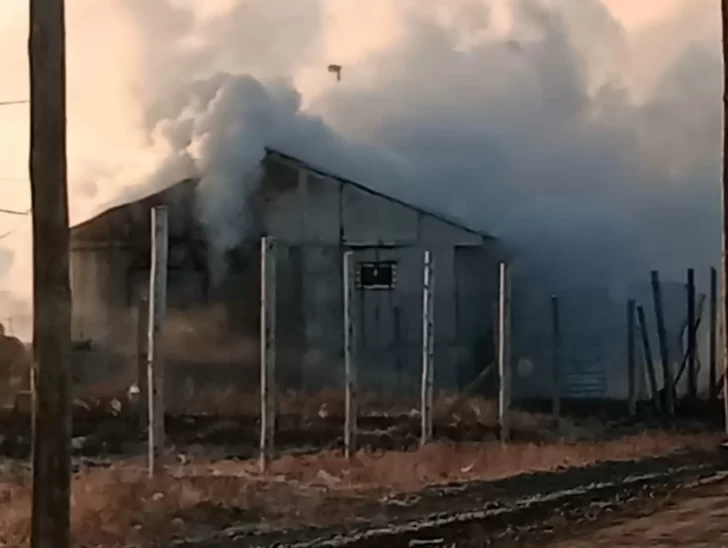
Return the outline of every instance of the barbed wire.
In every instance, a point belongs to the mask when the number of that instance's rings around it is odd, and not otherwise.
[[[0,106],[6,106],[15,105],[28,104],[31,102],[28,100],[11,100],[7,101],[0,101]]]

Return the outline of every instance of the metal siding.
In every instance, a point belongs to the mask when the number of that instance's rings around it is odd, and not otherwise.
[[[309,174],[307,178],[307,182],[305,195],[306,199],[301,205],[304,211],[304,227],[301,235],[307,242],[319,242],[334,245],[339,243],[341,222],[340,213],[340,200],[341,184],[331,179],[326,179]]]
[[[301,243],[319,243],[333,245],[338,244],[340,237],[340,224],[339,205],[340,184],[335,181],[315,176],[299,169],[295,186],[286,185],[278,189],[274,181],[266,179],[275,191],[268,189],[264,192],[264,233],[292,244]]]
[[[298,193],[295,190],[291,192],[279,193],[273,196],[266,197],[264,204],[264,230],[265,234],[290,242],[295,242],[300,240],[302,236],[301,231],[301,216],[302,208],[299,203]]]
[[[353,302],[356,337],[356,362],[362,390],[383,390],[410,391],[416,389],[420,362],[422,294],[422,251],[415,247],[382,248],[378,247],[353,247],[355,268],[362,262],[379,261],[395,261],[397,265],[397,278],[394,290],[365,289],[357,288]]]
[[[304,379],[303,356],[306,350],[305,331],[304,294],[303,287],[303,265],[304,249],[300,246],[281,245],[277,247],[279,255],[276,268],[277,272],[277,334],[276,338],[277,348],[277,361],[276,368],[277,380],[282,388],[298,390],[305,386]]]
[[[357,242],[408,243],[412,244],[416,242],[418,237],[418,212],[383,197],[368,193],[352,185],[344,184],[342,188],[342,221],[344,242]]]
[[[303,313],[305,317],[305,352],[303,358],[303,380],[304,388],[310,390],[334,386],[339,387],[343,386],[343,317],[341,249],[337,246],[327,245],[306,245],[302,252]]]
[[[483,243],[484,238],[479,235],[441,220],[431,215],[423,214],[418,215],[419,226],[418,228],[420,241],[425,245],[449,244],[454,245],[478,245]]]
[[[86,325],[88,322],[88,311],[89,307],[93,306],[93,300],[89,294],[89,289],[92,287],[89,278],[89,267],[93,265],[92,251],[75,250],[70,253],[71,263],[70,278],[73,304],[72,317],[72,336],[73,340],[81,340],[85,338]]]

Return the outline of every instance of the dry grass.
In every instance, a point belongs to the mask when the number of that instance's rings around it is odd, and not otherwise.
[[[238,387],[230,386],[226,388],[203,388],[196,391],[193,386],[185,396],[177,400],[175,410],[182,413],[199,414],[211,413],[216,415],[229,417],[244,416],[256,416],[260,413],[259,394],[258,390],[242,395]],[[317,416],[322,409],[331,415],[344,417],[344,390],[331,388],[322,390],[314,394],[290,390],[277,394],[278,413],[286,415],[298,415],[305,419]],[[404,398],[393,395],[370,392],[363,392],[358,395],[358,401],[362,412],[378,411],[393,414],[405,414],[418,406],[417,400]]]
[[[254,461],[192,462],[170,466],[167,479],[155,481],[147,480],[139,464],[131,462],[108,469],[90,469],[80,472],[74,480],[72,525],[76,546],[146,545],[175,535],[199,533],[216,524],[238,521],[290,523],[332,523],[356,514],[361,505],[390,493],[414,491],[428,484],[457,480],[496,479],[528,472],[582,466],[605,460],[629,460],[664,454],[683,447],[714,448],[720,437],[708,435],[673,435],[665,433],[647,433],[610,442],[542,445],[514,445],[486,444],[462,446],[433,445],[412,453],[387,452],[358,454],[349,462],[334,452],[301,457],[282,457],[272,464],[272,475],[260,476]],[[30,486],[26,472],[7,471],[0,479],[0,545],[27,546],[29,531]]]
[[[215,388],[192,390],[177,402],[175,411],[192,414],[212,414],[229,417],[244,416],[258,416],[260,412],[259,395],[258,391],[242,394],[236,386],[230,386],[225,389]],[[343,389],[330,388],[313,393],[290,390],[277,394],[278,413],[282,415],[297,415],[305,419],[316,417],[324,410],[328,416],[344,418],[345,393]],[[483,421],[495,420],[498,402],[479,397],[469,397],[454,416],[449,413],[450,407],[458,397],[458,393],[440,391],[435,397],[433,411],[435,420],[442,420],[471,418]],[[413,394],[410,398],[400,394],[369,391],[356,394],[360,414],[385,414],[393,416],[410,414],[420,408],[419,394]],[[525,414],[531,417],[542,418],[538,415]]]

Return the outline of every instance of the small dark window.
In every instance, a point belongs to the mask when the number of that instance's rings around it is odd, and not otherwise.
[[[357,287],[364,289],[374,289],[393,290],[396,284],[396,263],[393,261],[378,261],[376,262],[363,262],[358,264],[357,275]]]

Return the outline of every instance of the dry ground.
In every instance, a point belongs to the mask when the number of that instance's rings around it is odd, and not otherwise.
[[[548,544],[549,548],[617,548],[642,546],[657,547],[712,548],[728,547],[728,483],[723,484],[695,491],[688,496],[671,502],[653,514],[625,520],[572,540]]]
[[[497,479],[527,472],[582,466],[605,460],[630,460],[665,454],[681,448],[713,448],[720,438],[712,435],[682,435],[653,432],[606,442],[557,443],[548,445],[522,444],[505,446],[495,443],[463,446],[433,445],[415,452],[396,452],[360,453],[348,462],[339,453],[327,452],[309,456],[283,457],[273,463],[271,476],[260,476],[255,461],[225,461],[219,462],[187,461],[179,455],[168,469],[168,477],[149,482],[139,462],[130,461],[107,469],[84,469],[75,476],[72,497],[72,527],[76,546],[151,546],[155,541],[204,533],[220,526],[246,521],[279,525],[306,523],[332,524],[350,518],[367,503],[395,492],[416,491],[426,485],[458,480]],[[29,530],[30,484],[27,472],[7,463],[0,475],[0,545],[27,547]]]

